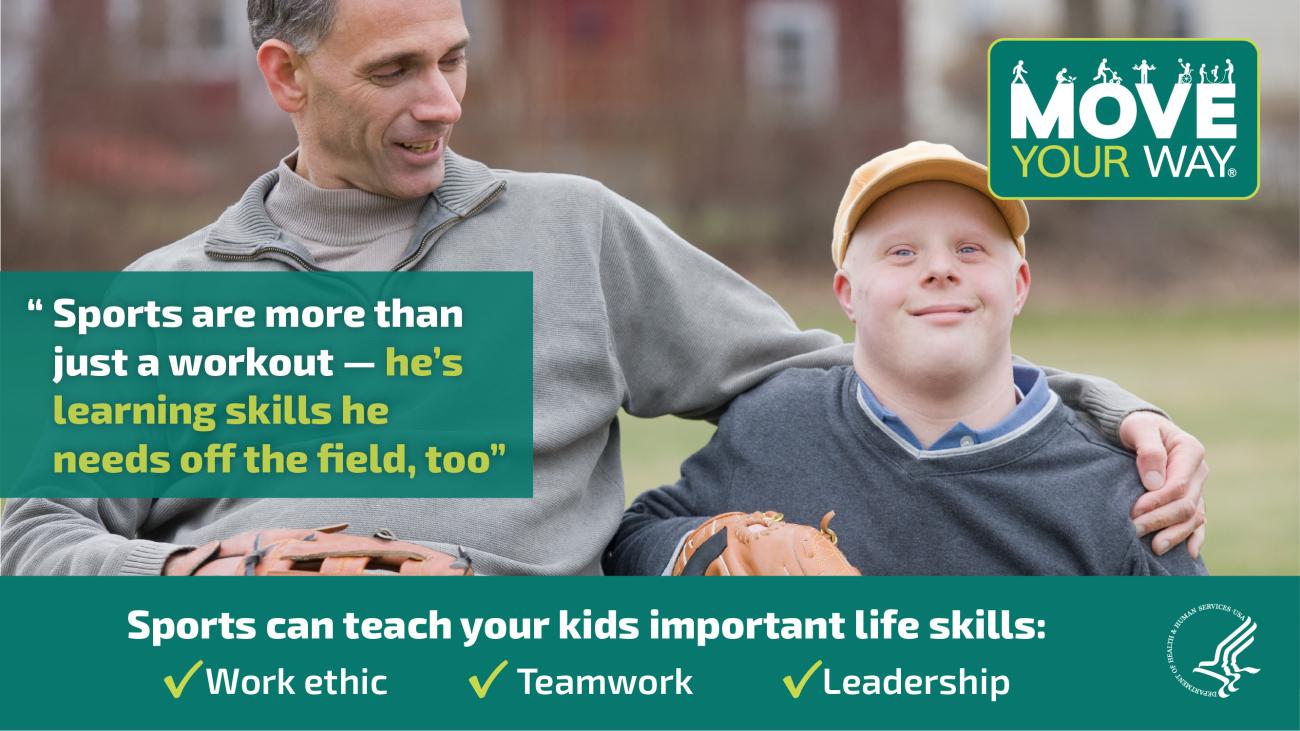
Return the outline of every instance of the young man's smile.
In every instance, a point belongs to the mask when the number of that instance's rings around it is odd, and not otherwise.
[[[978,309],[978,305],[949,304],[936,304],[907,310],[909,315],[916,317],[929,324],[943,326],[960,324],[967,321],[968,317]]]

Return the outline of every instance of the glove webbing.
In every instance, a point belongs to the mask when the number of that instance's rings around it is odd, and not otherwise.
[[[244,572],[245,576],[256,576],[255,569],[268,552],[273,549],[275,544],[262,547],[260,543],[261,533],[254,537],[253,552],[244,558]],[[314,531],[301,539],[304,542],[316,540],[316,535]]]

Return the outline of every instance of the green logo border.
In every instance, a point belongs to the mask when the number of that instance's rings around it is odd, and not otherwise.
[[[1031,42],[1076,42],[1080,41],[1139,42],[1160,42],[1243,41],[1251,44],[1256,50],[1256,186],[1248,196],[1169,197],[1077,196],[1060,197],[1044,196],[1005,197],[993,190],[991,168],[988,180],[989,193],[999,200],[1249,200],[1257,195],[1261,182],[1261,97],[1260,48],[1251,38],[1100,38],[1094,37],[1082,38],[1032,37],[1027,38],[1001,37],[991,42],[986,52],[986,155],[985,160],[992,163],[991,146],[991,56],[994,46],[1004,41]]]

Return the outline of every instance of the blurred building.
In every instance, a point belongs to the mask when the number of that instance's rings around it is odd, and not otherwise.
[[[474,38],[466,113],[453,141],[455,149],[496,166],[591,175],[662,215],[699,245],[771,252],[803,240],[821,242],[851,164],[901,139],[900,8],[898,0],[863,3],[852,0],[467,0],[464,5]],[[272,106],[253,62],[243,0],[4,0],[5,126],[5,168],[6,216],[81,215],[67,197],[106,197],[121,214],[148,218],[159,200],[185,201],[197,208],[237,196],[243,184],[292,148],[288,119]],[[159,242],[101,242],[137,253]],[[57,261],[49,249],[29,261],[44,267]],[[30,259],[10,248],[10,265]],[[214,208],[191,222],[201,226],[217,212]],[[115,265],[128,257],[124,254],[104,257]],[[143,235],[120,227],[120,236]]]
[[[465,5],[474,40],[466,112],[453,145],[467,154],[507,168],[575,172],[599,179],[664,217],[698,246],[764,255],[825,241],[845,181],[857,162],[901,140],[901,12],[897,0],[866,3],[855,0],[473,0]]]
[[[19,179],[40,181],[40,188],[91,185],[123,192],[194,195],[210,187],[229,157],[229,148],[250,136],[260,122],[272,121],[255,113],[269,106],[253,102],[266,96],[252,59],[242,1],[177,2],[173,0],[10,0],[4,4],[6,110],[22,118],[16,129],[5,130],[5,142],[24,153],[24,158],[6,165],[6,173],[16,172]]]

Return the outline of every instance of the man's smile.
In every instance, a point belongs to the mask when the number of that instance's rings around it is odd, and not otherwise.
[[[437,159],[441,154],[444,145],[442,137],[430,140],[393,143],[406,153],[406,157],[416,162],[426,163]]]

